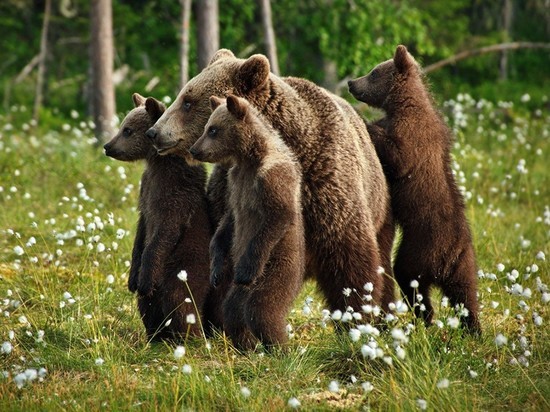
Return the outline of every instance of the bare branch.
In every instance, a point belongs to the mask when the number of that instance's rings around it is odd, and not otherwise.
[[[550,49],[550,43],[517,42],[512,42],[510,43],[504,43],[463,51],[455,55],[432,64],[425,67],[423,72],[429,73],[451,64],[454,64],[459,61],[473,56],[506,50],[527,49]]]

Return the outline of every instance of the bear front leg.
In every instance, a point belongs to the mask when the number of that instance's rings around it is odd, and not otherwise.
[[[179,238],[182,234],[179,226],[175,227],[166,225],[166,227],[157,228],[155,234],[146,246],[142,255],[142,262],[138,280],[138,286],[137,290],[140,296],[147,296],[151,295],[157,285],[159,284],[164,273],[164,265],[168,257],[172,252]]]
[[[145,238],[146,233],[145,224],[145,219],[141,213],[138,222],[136,234],[134,242],[132,254],[132,258],[130,270],[128,281],[128,287],[129,291],[133,293],[137,291],[138,285],[139,272],[141,267],[141,260],[144,248]]]
[[[249,284],[262,273],[274,247],[278,244],[288,230],[292,223],[296,221],[296,215],[300,212],[296,192],[300,191],[300,178],[294,169],[285,165],[281,165],[271,169],[267,175],[262,178],[258,178],[258,195],[261,204],[266,206],[263,216],[263,221],[258,223],[259,227],[257,232],[248,243],[244,254],[238,258],[235,268],[234,283],[239,284]]]
[[[234,225],[234,219],[230,210],[227,210],[224,215],[210,243],[209,249],[211,262],[210,263],[211,270],[210,279],[211,285],[215,287],[221,283],[224,271],[224,265],[230,251],[233,237]]]

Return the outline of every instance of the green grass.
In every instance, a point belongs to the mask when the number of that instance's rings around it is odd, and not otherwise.
[[[467,212],[473,231],[480,275],[479,286],[483,335],[477,339],[447,325],[454,312],[441,303],[441,294],[434,294],[440,326],[426,327],[414,321],[409,312],[401,315],[377,336],[362,334],[357,342],[346,333],[336,333],[313,283],[306,284],[289,317],[293,335],[287,347],[267,354],[260,350],[246,354],[237,353],[222,335],[210,340],[185,340],[186,355],[176,360],[173,345],[147,343],[133,295],[126,290],[126,283],[135,222],[141,164],[116,163],[103,155],[102,150],[90,142],[90,127],[76,118],[72,124],[55,126],[56,131],[36,127],[27,122],[28,113],[16,108],[0,118],[0,343],[5,348],[0,355],[0,410],[284,410],[293,396],[299,401],[301,410],[419,410],[424,400],[428,410],[470,411],[475,410],[550,410],[550,362],[548,293],[550,214],[548,167],[549,107],[530,99],[529,109],[519,100],[512,105],[474,101],[468,95],[447,103],[445,109],[457,137],[453,153],[457,178],[467,198]],[[361,352],[370,339],[381,349],[382,357],[372,360]],[[34,379],[17,386],[18,374],[46,368]],[[524,296],[510,293],[513,284],[522,285]],[[494,341],[500,333],[508,339],[501,347]],[[405,340],[394,338],[401,329]],[[37,244],[26,245],[33,236]]]

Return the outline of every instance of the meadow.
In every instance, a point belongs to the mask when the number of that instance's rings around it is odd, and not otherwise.
[[[397,300],[395,313],[386,317],[384,329],[361,323],[342,333],[335,332],[335,324],[349,322],[350,313],[329,313],[313,283],[306,283],[288,319],[289,345],[270,354],[260,349],[242,355],[221,334],[211,339],[190,339],[177,343],[148,343],[136,308],[135,297],[126,288],[132,244],[137,218],[136,208],[142,164],[121,163],[107,158],[93,137],[92,124],[75,111],[66,122],[53,115],[40,127],[30,121],[30,109],[16,105],[0,116],[0,411],[67,410],[300,410],[465,411],[487,410],[532,411],[550,410],[550,293],[549,289],[550,229],[549,169],[550,105],[546,97],[538,101],[526,94],[508,102],[492,102],[462,93],[441,105],[456,136],[453,152],[455,175],[465,198],[478,261],[479,293],[483,334],[480,338],[463,333],[458,315],[441,294],[433,294],[437,312],[435,324],[428,328],[413,319],[409,307]]]

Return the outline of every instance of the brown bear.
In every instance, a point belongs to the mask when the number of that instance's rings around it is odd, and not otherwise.
[[[424,80],[422,70],[404,46],[399,45],[393,58],[378,65],[367,75],[349,82],[349,90],[359,100],[385,111],[386,117],[368,127],[389,182],[393,212],[397,223],[401,225],[403,234],[394,265],[394,273],[401,288],[412,305],[417,292],[423,296],[421,304],[415,306],[415,310],[429,325],[433,317],[433,308],[429,298],[430,288],[434,285],[439,286],[453,305],[462,305],[469,311],[464,323],[473,332],[480,332],[476,286],[476,263],[470,230],[465,214],[465,205],[456,184],[451,167],[451,152],[452,134],[436,107]],[[418,281],[418,289],[413,287],[411,281]]]
[[[178,156],[160,156],[145,133],[166,110],[162,103],[153,98],[146,98],[136,93],[132,96],[136,107],[130,111],[121,124],[120,130],[104,147],[106,155],[122,161],[146,160],[146,167],[142,176],[139,203],[140,214],[133,249],[128,286],[130,291],[138,293],[138,307],[149,339],[156,340],[186,336],[187,332],[198,336],[201,332],[201,317],[209,289],[209,259],[208,250],[212,229],[207,213],[205,189],[206,173],[202,166],[190,166]],[[183,281],[177,276],[183,269],[187,274],[187,282]],[[170,318],[169,326],[164,327]]]
[[[285,318],[302,286],[305,266],[304,231],[301,208],[301,174],[300,167],[294,156],[275,130],[243,99],[229,94],[226,105],[222,99],[214,97],[210,99],[213,112],[205,127],[205,132],[189,150],[196,160],[232,165],[228,174],[228,206],[210,245],[212,284],[217,285],[225,274],[224,265],[229,256],[233,263],[234,283],[223,304],[224,329],[238,348],[251,349],[255,343],[250,332],[267,347],[284,343],[287,339]]]
[[[215,54],[210,63],[202,72],[187,83],[171,106],[147,133],[161,154],[176,153],[190,159],[188,150],[201,135],[209,117],[209,97],[233,94],[248,100],[277,132],[294,153],[302,168],[302,199],[306,241],[306,275],[315,278],[331,309],[359,311],[365,300],[365,283],[370,282],[374,287],[371,297],[375,303],[385,306],[393,299],[393,279],[387,275],[391,272],[390,258],[393,228],[389,207],[388,190],[381,166],[363,121],[347,102],[305,79],[293,78],[281,78],[271,73],[267,57],[255,54],[247,59],[237,59],[230,50],[222,49]],[[386,275],[379,269],[383,265]],[[384,245],[384,250],[379,249],[379,245]]]

